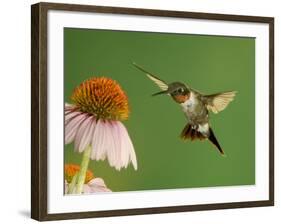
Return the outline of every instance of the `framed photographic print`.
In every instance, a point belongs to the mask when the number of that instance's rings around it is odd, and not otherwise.
[[[42,221],[50,220],[130,215],[265,206],[272,206],[274,202],[274,25],[274,19],[270,17],[245,16],[173,11],[48,3],[32,4],[32,67],[32,218]]]

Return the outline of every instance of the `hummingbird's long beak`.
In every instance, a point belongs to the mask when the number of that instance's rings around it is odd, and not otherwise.
[[[168,91],[166,90],[165,91],[161,91],[153,94],[151,95],[154,96],[165,94],[168,94]]]

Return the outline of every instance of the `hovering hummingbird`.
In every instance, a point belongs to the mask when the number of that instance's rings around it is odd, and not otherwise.
[[[161,91],[152,95],[154,96],[162,94],[166,94],[172,97],[172,98],[176,103],[180,104],[186,117],[187,117],[188,121],[181,133],[181,138],[185,140],[189,139],[192,141],[196,139],[202,140],[207,139],[216,146],[216,147],[223,156],[224,152],[215,136],[213,131],[209,123],[209,111],[212,111],[213,113],[217,113],[225,109],[228,105],[235,97],[236,91],[230,91],[217,93],[209,95],[205,95],[180,82],[173,82],[168,84],[151,73],[147,71],[140,66],[135,63],[133,63],[134,66],[146,74],[148,78],[152,80],[161,90]]]

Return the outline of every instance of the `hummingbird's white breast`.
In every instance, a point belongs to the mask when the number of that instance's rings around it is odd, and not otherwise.
[[[199,99],[197,94],[191,91],[190,96],[184,103],[181,103],[181,106],[185,115],[189,121],[191,123],[189,124],[195,125],[196,128],[197,126],[198,131],[204,134],[207,134],[209,129],[208,120],[208,114],[205,107]]]
[[[192,116],[192,114],[194,114],[196,106],[197,106],[198,102],[198,101],[195,97],[194,93],[192,92],[191,91],[190,96],[184,103],[181,103],[182,108],[184,112],[187,116]]]

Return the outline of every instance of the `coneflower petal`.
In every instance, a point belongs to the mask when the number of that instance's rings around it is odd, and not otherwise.
[[[102,192],[112,192],[106,185],[103,179],[98,177],[99,178],[94,178],[89,181],[89,182],[84,184],[82,192],[85,194],[97,193]],[[64,190],[65,194],[68,194],[67,190],[68,191],[69,184],[65,179],[65,188]]]
[[[65,124],[66,124],[72,120],[70,119],[72,119],[77,116],[81,114],[81,112],[73,111],[71,112],[70,112],[66,114],[65,115]]]
[[[107,148],[107,158],[110,166],[114,167],[118,170],[120,170],[122,166],[120,159],[120,151],[118,147],[118,142],[120,141],[116,135],[115,137],[114,128],[114,122],[107,122],[106,126],[107,138],[108,143]]]
[[[131,151],[130,152],[130,158],[132,162],[134,168],[136,171],[138,167],[137,162],[136,154],[132,143],[130,138],[129,140],[130,142],[132,147],[130,147]]]
[[[65,104],[65,110],[73,110],[76,106],[72,104],[66,103]]]
[[[88,116],[81,124],[82,125],[80,125],[74,140],[74,147],[76,151],[81,152],[85,149],[81,149],[81,147],[79,146],[83,145],[82,143],[83,137],[88,131],[91,125],[91,119],[93,118]]]
[[[122,128],[121,125],[122,123],[118,121],[116,121],[115,124],[116,140],[119,144],[118,146],[119,156],[118,160],[120,161],[122,167],[128,168],[127,167],[129,163],[129,152],[127,147],[125,147],[125,141],[121,138],[123,138]]]
[[[83,193],[87,193],[85,194],[89,193],[92,193],[91,187],[89,185],[85,184],[83,186]]]
[[[96,124],[96,118],[94,117],[89,117],[91,118],[87,121],[90,123],[88,123],[86,128],[85,129],[83,134],[82,132],[82,137],[81,137],[78,147],[79,152],[85,151],[84,150],[87,146],[91,144],[92,137]]]
[[[68,191],[68,184],[66,180],[64,182],[64,193],[66,194]]]
[[[125,162],[122,158],[125,151],[122,148],[121,136],[120,133],[118,125],[118,121],[114,121],[112,122],[111,123],[111,129],[114,145],[115,146],[114,151],[116,152],[115,159],[115,166],[119,168],[120,169],[125,165],[126,168],[126,160]]]
[[[91,193],[98,192],[111,192],[111,190],[107,188],[107,187],[103,179],[101,178],[96,178],[92,179],[89,183],[88,181],[88,185],[91,189]]]
[[[74,141],[76,134],[81,123],[85,120],[87,116],[85,114],[81,114],[72,119],[65,125],[65,144],[68,144]]]
[[[106,142],[105,136],[106,137],[105,129],[102,121],[100,120],[98,120],[96,124],[96,126],[94,132],[93,131],[92,146],[91,159],[99,160],[104,160],[106,155],[106,150],[105,146]]]
[[[123,150],[127,150],[128,155],[129,153],[130,159],[131,161],[135,170],[137,170],[137,163],[136,156],[135,152],[134,147],[128,133],[126,127],[122,124],[124,123],[119,122],[119,125],[122,137],[121,136],[122,142],[122,146]]]
[[[118,170],[122,169],[121,168],[121,167],[118,163],[118,152],[116,151],[116,147],[114,141],[114,137],[112,133],[112,126],[109,122],[105,122],[104,125],[106,132],[106,153],[108,161],[110,165],[110,166],[114,167]]]

